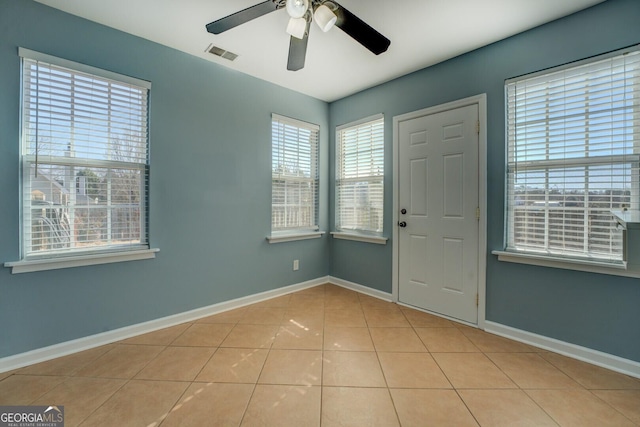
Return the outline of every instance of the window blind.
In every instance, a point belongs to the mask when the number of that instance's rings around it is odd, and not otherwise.
[[[623,258],[622,238],[610,213],[612,209],[639,208],[640,112],[640,53],[637,47],[507,81],[506,86],[507,128],[507,250],[619,263]]]
[[[272,232],[302,230],[318,230],[318,148],[319,126],[278,115],[272,114]]]
[[[149,165],[148,124],[148,82],[132,83],[133,78],[122,76],[123,81],[113,80],[114,73],[104,72],[107,77],[78,70],[90,67],[21,49],[22,63],[22,155],[23,257],[47,257],[77,254],[81,252],[134,250],[148,247],[148,187]]]
[[[377,115],[360,122],[348,124],[337,128],[336,169],[336,230],[346,231],[365,232],[381,234],[383,230],[384,180],[384,124],[382,115]]]

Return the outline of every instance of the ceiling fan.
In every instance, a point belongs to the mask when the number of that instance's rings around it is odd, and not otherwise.
[[[293,71],[299,70],[304,67],[310,24],[313,19],[325,33],[335,25],[377,56],[386,51],[390,44],[390,40],[333,0],[267,0],[260,3],[207,24],[206,28],[209,33],[218,34],[254,19],[280,9],[286,9],[290,17],[286,32],[291,35],[289,49],[287,69]]]

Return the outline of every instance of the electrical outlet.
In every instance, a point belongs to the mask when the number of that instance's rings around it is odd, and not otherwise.
[[[295,271],[299,270],[299,259],[298,261],[297,259],[293,261],[293,270]]]

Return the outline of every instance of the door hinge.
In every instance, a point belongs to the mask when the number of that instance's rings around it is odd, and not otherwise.
[[[479,220],[480,218],[480,209],[478,206],[476,209],[476,219]]]
[[[476,132],[479,136],[480,130],[480,123],[479,119],[476,123]]]
[[[477,292],[476,297],[476,305],[478,308],[479,304],[479,295]]]

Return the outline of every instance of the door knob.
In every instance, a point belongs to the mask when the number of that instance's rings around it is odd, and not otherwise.
[[[407,226],[407,223],[404,221],[399,221],[398,224],[398,226],[403,227],[403,228]]]

